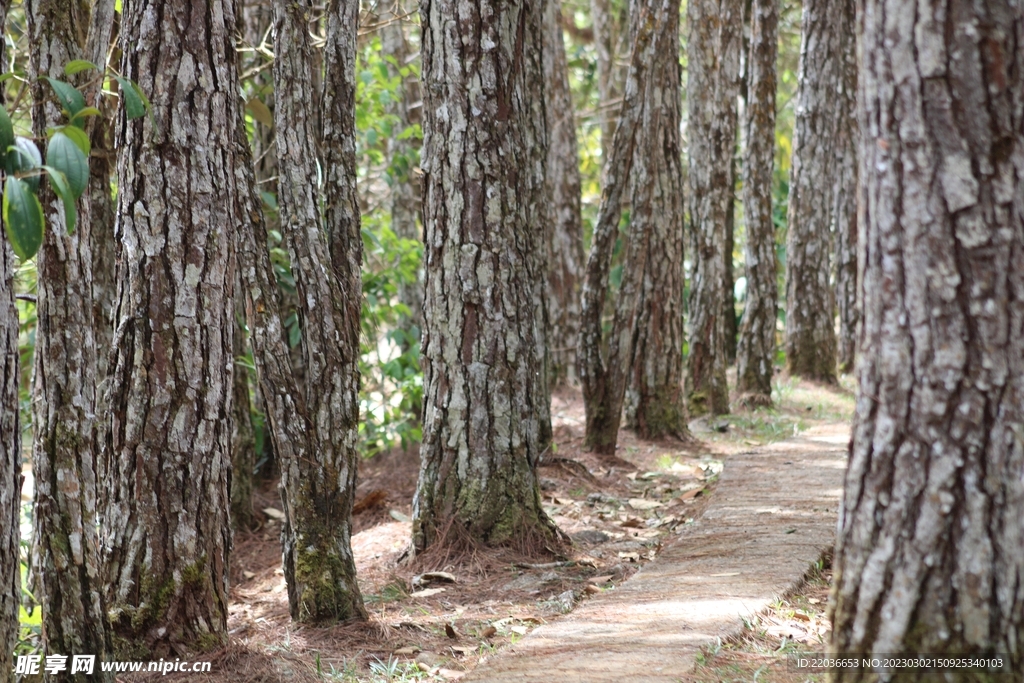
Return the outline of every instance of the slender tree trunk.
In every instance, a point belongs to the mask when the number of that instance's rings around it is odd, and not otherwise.
[[[583,265],[583,233],[581,215],[581,190],[575,120],[570,90],[563,37],[561,4],[559,0],[548,0],[546,7],[544,38],[544,76],[550,141],[547,157],[547,179],[552,219],[547,238],[549,262],[547,289],[548,323],[548,342],[550,350],[550,376],[552,385],[575,382],[575,352],[579,326],[580,306],[579,291]]]
[[[840,372],[853,372],[860,314],[857,298],[857,197],[858,177],[856,140],[859,131],[856,115],[857,66],[856,36],[845,29],[841,35],[842,51],[840,104],[837,108],[836,163],[833,216],[835,248],[835,269],[836,299],[840,324],[838,339],[838,359]],[[855,25],[856,13],[854,0],[843,0],[844,27]]]
[[[419,141],[414,138],[400,139],[398,135],[405,127],[421,123],[422,106],[419,79],[414,75],[402,79],[401,96],[389,105],[390,112],[397,116],[401,124],[389,145],[391,160],[389,171],[392,177],[390,193],[391,229],[401,238],[422,241],[420,184],[414,171],[414,162],[418,156]],[[386,9],[379,14],[381,21],[388,22],[380,29],[382,50],[385,56],[393,57],[398,66],[406,66],[410,60],[411,51],[405,33],[405,3],[400,0],[394,0],[392,8]],[[407,306],[411,313],[409,320],[413,326],[422,330],[423,283],[421,271],[415,284],[401,286],[398,299]],[[391,73],[397,72],[392,64]]]
[[[282,461],[282,488],[286,517],[283,533],[285,570],[292,619],[316,622],[366,618],[351,549],[351,519],[357,459],[358,385],[361,243],[358,202],[355,191],[354,130],[354,70],[358,4],[353,0],[332,0],[327,6],[324,91],[321,96],[314,82],[319,68],[314,58],[306,20],[313,10],[308,3],[282,0],[275,5],[275,118],[282,231],[289,250],[299,301],[306,389],[305,404],[313,435],[305,458]],[[325,170],[324,193],[325,216],[321,218],[316,183],[318,158]],[[319,117],[313,116],[319,103],[323,107]]]
[[[43,612],[43,645],[50,653],[91,653],[104,660],[109,649],[105,615],[97,530],[96,425],[96,357],[92,297],[91,213],[83,212],[72,235],[66,233],[62,204],[46,184],[39,189],[47,225],[36,261],[38,277],[36,347],[34,356],[33,449],[34,501],[33,523],[35,590]],[[25,7],[30,48],[30,69],[33,92],[32,122],[34,135],[44,137],[48,128],[65,123],[60,107],[42,76],[64,80],[64,64],[82,57],[78,39],[82,19],[69,4],[53,0],[29,0]],[[46,680],[75,681],[93,677],[67,672],[46,676]],[[112,676],[99,673],[101,680],[112,680]]]
[[[735,246],[735,198],[728,204],[725,228],[725,245],[723,251],[724,284],[723,289],[723,305],[725,329],[724,334],[724,345],[726,365],[731,365],[735,363],[737,350],[738,324],[735,308],[736,304],[735,293],[735,280],[733,258]],[[731,186],[735,189],[736,173],[735,155],[730,167]]]
[[[7,241],[4,237],[0,242],[0,681],[13,682],[13,653],[19,630],[19,607],[21,596],[20,551],[20,513],[22,480],[21,469],[21,430],[19,422],[19,351],[18,347],[19,319],[15,303],[14,281],[14,256]],[[5,26],[10,0],[0,0],[0,26]],[[7,70],[6,50],[0,50],[0,70]],[[5,104],[0,92],[0,103]]]
[[[745,258],[747,291],[737,353],[737,391],[748,406],[770,405],[776,341],[777,297],[777,270],[774,224],[772,220],[772,183],[775,137],[776,64],[778,35],[778,0],[753,0],[750,15],[750,43],[747,61],[747,95],[744,108],[743,197],[746,232]]]
[[[671,4],[664,18],[665,24],[660,26],[649,79],[644,90],[644,115],[635,152],[636,160],[631,175],[631,234],[647,235],[645,264],[632,334],[634,338],[625,403],[627,425],[637,431],[641,438],[654,439],[669,435],[684,437],[688,435],[683,379],[683,296],[684,194],[681,150],[679,136],[681,112],[681,72],[679,60],[679,8]],[[634,2],[630,15],[636,22],[644,3]],[[648,12],[657,12],[658,4],[646,3]],[[631,269],[640,265],[628,261],[625,267]]]
[[[1024,271],[1024,141],[1024,10],[1009,0],[929,6],[908,12],[900,0],[867,0],[860,4],[860,169],[863,186],[860,214],[863,322],[858,370],[860,384],[835,564],[833,652],[1002,656],[1007,665],[1002,676],[948,669],[931,673],[895,669],[887,681],[1012,681],[1024,670],[1024,448]],[[869,670],[839,670],[836,682],[877,680]]]
[[[644,130],[660,119],[661,109],[647,110],[654,79],[655,54],[660,50],[671,50],[668,14],[668,3],[653,10],[647,6],[636,19],[630,67],[627,75],[621,111],[610,158],[604,168],[601,202],[583,283],[580,332],[577,356],[578,371],[583,389],[586,418],[585,446],[599,454],[614,455],[630,364],[633,357],[637,331],[636,319],[648,254],[648,233],[653,219],[647,209],[653,200],[655,189],[650,187],[652,159],[660,158],[642,144],[657,145],[657,135],[645,135]],[[602,358],[602,319],[613,251],[622,209],[622,197],[628,186],[637,188],[642,215],[631,227],[623,272],[606,358]],[[644,179],[631,186],[629,179],[637,173]]]
[[[787,368],[793,374],[819,381],[834,382],[836,377],[836,336],[834,328],[834,294],[830,281],[830,232],[834,190],[837,117],[836,97],[841,91],[842,58],[841,35],[850,29],[843,24],[843,0],[807,0],[803,6],[801,52],[789,198],[786,271],[786,321],[785,344]]]
[[[555,529],[541,507],[535,468],[550,438],[549,402],[544,363],[543,287],[546,280],[546,201],[545,168],[547,149],[542,56],[543,4],[428,0],[421,5],[424,105],[425,318],[423,347],[424,411],[420,477],[414,503],[413,544],[418,551],[462,536],[490,544],[524,543],[554,537]]]
[[[726,314],[725,307],[727,279],[725,271],[727,221],[734,194],[732,163],[736,138],[736,106],[739,84],[739,67],[742,37],[743,0],[695,0],[687,4],[688,41],[688,90],[690,157],[690,213],[694,266],[690,296],[691,337],[688,364],[690,408],[694,413],[726,413],[729,409],[728,387],[726,381]]]
[[[236,7],[231,0],[148,2],[127,3],[121,16],[122,74],[135,80],[153,103],[153,117],[119,122],[118,167],[119,186],[117,234],[121,242],[114,362],[110,365],[109,420],[105,446],[113,468],[104,523],[110,619],[115,650],[136,659],[218,647],[226,641],[231,433],[234,240],[228,226],[235,225],[233,169],[240,161],[234,145],[239,93],[234,40]]]
[[[606,166],[612,154],[613,138],[617,123],[616,118],[619,108],[615,106],[615,101],[622,95],[622,89],[615,76],[615,63],[617,40],[616,22],[612,11],[611,0],[590,0],[591,15],[597,59],[598,107],[600,112],[602,163]]]
[[[254,526],[253,494],[256,458],[248,369],[238,362],[239,358],[245,356],[248,348],[245,325],[245,305],[244,286],[240,271],[236,269],[234,311],[235,325],[233,342],[232,375],[232,468],[230,488],[232,528],[237,529],[248,529]]]

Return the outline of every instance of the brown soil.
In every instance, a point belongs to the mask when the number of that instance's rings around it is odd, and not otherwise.
[[[479,549],[456,556],[424,554],[411,565],[400,561],[409,544],[411,505],[419,465],[416,452],[392,451],[361,463],[357,500],[365,503],[355,518],[353,549],[371,621],[323,628],[291,623],[280,562],[279,525],[273,515],[280,504],[275,485],[267,484],[257,496],[260,529],[236,534],[232,560],[232,605],[229,617],[230,646],[200,658],[212,662],[212,673],[200,677],[209,682],[447,680],[461,677],[509,646],[519,649],[523,636],[540,625],[557,623],[565,613],[630,586],[637,570],[661,555],[673,540],[686,536],[716,497],[715,490],[723,461],[760,443],[809,426],[835,423],[848,412],[850,397],[833,391],[791,382],[781,410],[733,415],[724,434],[722,421],[701,421],[691,425],[700,440],[646,442],[623,430],[617,459],[601,459],[582,451],[583,410],[577,393],[554,396],[552,405],[556,447],[539,471],[545,508],[560,528],[576,540],[566,557],[523,557],[506,550]],[[123,682],[199,680],[196,674],[122,676]],[[455,577],[455,584],[418,580],[426,572],[447,572]],[[786,488],[785,472],[778,472],[775,485]]]

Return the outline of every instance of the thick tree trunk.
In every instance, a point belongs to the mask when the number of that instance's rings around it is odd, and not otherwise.
[[[404,239],[422,241],[420,184],[411,163],[417,156],[419,141],[414,138],[400,139],[398,135],[405,127],[421,123],[422,106],[419,79],[411,75],[403,79],[400,96],[388,107],[401,123],[395,136],[389,143],[391,158],[389,169],[391,175],[390,196],[391,227],[395,234]],[[398,65],[403,66],[408,64],[414,52],[410,48],[405,33],[406,3],[401,0],[394,0],[392,9],[386,9],[379,14],[381,21],[387,22],[380,30],[382,50],[385,56],[393,57]],[[410,309],[409,322],[422,331],[423,282],[421,272],[417,282],[409,285],[401,285],[398,299]],[[396,72],[395,67],[391,65],[392,74]]]
[[[280,0],[275,7],[275,119],[279,174],[279,196],[282,230],[290,255],[300,307],[306,394],[304,402],[313,431],[307,457],[282,459],[282,487],[286,517],[283,533],[285,570],[292,619],[316,622],[366,618],[351,549],[351,518],[357,461],[358,375],[361,245],[359,210],[355,191],[354,76],[358,4],[353,0],[332,0],[327,6],[324,90],[320,95],[313,81],[318,73],[306,21],[312,10],[309,3]],[[321,218],[316,183],[318,158],[325,170],[324,191],[325,216]],[[314,116],[318,101],[322,105],[320,129]]]
[[[235,225],[233,170],[240,161],[234,145],[239,103],[234,40],[235,6],[231,0],[189,1],[127,3],[121,16],[122,74],[137,81],[153,104],[152,118],[119,121],[118,168],[119,185],[117,234],[122,244],[114,360],[110,368],[109,420],[105,448],[110,455],[111,471],[104,523],[110,620],[115,650],[136,659],[217,647],[226,641],[228,554],[230,543],[228,479],[230,473],[234,242],[229,226]]]
[[[803,5],[801,51],[789,197],[786,270],[786,320],[785,343],[787,368],[792,374],[819,381],[834,382],[836,378],[836,336],[834,326],[834,294],[830,279],[831,220],[833,205],[837,123],[839,109],[835,103],[842,84],[842,35],[850,29],[844,25],[844,0],[807,0]]]
[[[66,233],[63,206],[46,184],[39,189],[47,226],[36,261],[38,277],[36,347],[34,357],[33,445],[34,505],[33,524],[35,591],[43,612],[43,645],[51,653],[91,653],[104,660],[109,649],[102,593],[103,589],[97,530],[96,358],[97,354],[92,305],[88,305],[93,293],[91,212],[83,212],[72,235]],[[33,93],[32,121],[34,134],[43,139],[48,128],[65,123],[60,107],[42,76],[64,80],[63,65],[82,56],[78,40],[81,19],[69,4],[55,0],[29,0],[25,6],[30,48],[30,70]],[[74,681],[93,677],[67,672],[46,676],[47,680]],[[100,674],[101,680],[112,680],[113,676]]]
[[[688,92],[690,155],[690,213],[694,266],[690,295],[691,336],[688,363],[690,410],[697,414],[729,412],[729,398],[726,377],[726,316],[735,312],[725,310],[727,279],[725,268],[727,254],[726,225],[734,194],[732,162],[736,144],[737,101],[742,33],[743,0],[694,0],[687,5],[688,41]]]
[[[569,84],[562,25],[561,4],[559,0],[547,0],[544,36],[544,65],[545,93],[550,141],[547,157],[547,176],[551,218],[547,241],[549,263],[547,289],[549,362],[550,378],[552,386],[575,382],[575,355],[580,313],[580,285],[583,267],[583,233],[581,215],[581,190],[575,120]]]
[[[860,5],[861,56],[860,169],[863,188],[860,210],[863,323],[858,370],[860,384],[835,564],[833,652],[848,653],[1002,655],[1007,665],[1001,677],[947,669],[939,674],[895,669],[887,681],[1017,681],[1024,664],[1024,387],[1024,215],[1024,14],[1019,3],[1002,0],[910,8],[900,0],[867,0]],[[839,670],[834,681],[876,681],[869,671]]]
[[[857,70],[856,35],[845,28],[842,34],[841,90],[836,114],[838,118],[836,136],[836,164],[833,217],[833,231],[835,262],[835,297],[839,315],[838,360],[840,372],[853,372],[860,314],[857,298],[857,190],[858,185],[857,146],[858,126],[856,114],[857,98]],[[855,0],[843,0],[844,27],[854,26],[856,19]]]
[[[542,57],[543,4],[456,0],[427,0],[421,4],[424,105],[425,320],[423,345],[424,411],[420,477],[414,503],[413,546],[418,550],[464,536],[490,544],[525,543],[538,538],[553,539],[555,529],[541,507],[535,469],[550,436],[549,403],[544,364],[543,290],[546,279],[546,201],[545,170],[547,147]]]
[[[774,224],[772,220],[772,183],[775,137],[776,64],[778,35],[778,0],[753,0],[750,15],[750,43],[746,65],[747,79],[747,95],[744,108],[743,197],[746,232],[745,256],[747,291],[737,353],[737,391],[748,406],[770,405],[776,341],[777,295],[777,270]]]
[[[681,150],[679,136],[681,112],[681,72],[679,60],[679,9],[671,4],[660,26],[648,82],[644,90],[644,111],[631,175],[631,235],[646,235],[643,276],[632,334],[634,339],[625,402],[626,421],[643,439],[654,439],[668,435],[683,437],[688,435],[683,372],[683,306],[684,194]],[[633,2],[631,17],[639,18],[643,2]],[[647,3],[647,12],[656,12],[660,3]],[[641,265],[628,260],[624,266],[631,270]]]
[[[631,226],[624,268],[606,358],[602,357],[602,312],[604,308],[613,251],[622,209],[622,198],[637,163],[639,174],[649,181],[652,153],[640,146],[645,142],[653,145],[657,138],[644,137],[644,126],[652,123],[651,117],[661,115],[660,109],[648,115],[647,104],[655,56],[659,49],[668,49],[668,5],[664,4],[655,11],[647,7],[636,20],[630,65],[625,84],[623,100],[610,158],[603,169],[602,196],[583,283],[581,318],[577,358],[578,371],[583,390],[586,417],[585,447],[600,454],[614,455],[629,369],[636,337],[636,319],[648,252],[647,231],[652,223],[648,214]],[[634,187],[642,193],[646,184],[639,182]],[[648,206],[654,191],[652,187],[650,196],[642,197]]]
[[[15,304],[14,277],[14,256],[6,238],[0,238],[0,682],[13,682],[13,653],[19,630],[19,608],[21,596],[20,553],[20,514],[22,481],[21,468],[21,428],[19,422],[19,318]],[[0,0],[0,26],[6,26],[6,18],[10,4],[9,0]],[[0,50],[0,71],[7,70],[6,51]],[[5,103],[0,92],[0,103]]]

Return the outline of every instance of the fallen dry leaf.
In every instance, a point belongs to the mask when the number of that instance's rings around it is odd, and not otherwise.
[[[646,499],[633,498],[628,501],[630,507],[637,510],[650,510],[663,507],[663,503],[657,501]]]
[[[588,579],[588,583],[594,584],[598,585],[610,582],[614,578],[613,575],[601,575],[603,576],[592,577]]]
[[[429,588],[420,591],[416,591],[410,594],[410,597],[415,598],[424,598],[432,596],[446,591],[446,588]]]
[[[442,677],[448,680],[456,680],[466,675],[466,672],[457,671],[443,668],[439,668],[436,673]]]
[[[263,513],[269,517],[275,520],[283,522],[285,518],[284,512],[276,508],[271,507],[263,508]]]
[[[421,648],[414,646],[407,646],[396,649],[393,653],[394,655],[399,656],[411,656],[421,651]]]
[[[703,493],[703,488],[695,488],[697,489],[692,489],[683,493],[679,496],[679,500],[686,502],[691,501]]]
[[[459,635],[451,623],[445,623],[445,632],[448,638],[452,639],[456,639]]]
[[[527,627],[519,625],[514,625],[509,627],[509,630],[519,635],[526,635],[529,629]]]
[[[621,552],[617,553],[619,558],[633,563],[638,562],[640,558],[639,553],[635,552]]]
[[[242,572],[244,579],[249,580],[255,578],[256,574],[250,571],[244,571]]]
[[[490,638],[497,634],[497,629],[493,626],[487,626],[480,634],[480,638]]]
[[[450,650],[456,655],[465,656],[475,653],[475,648],[466,646],[452,645],[454,646],[450,646]]]

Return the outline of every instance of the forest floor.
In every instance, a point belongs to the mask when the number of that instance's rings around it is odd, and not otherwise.
[[[539,558],[486,549],[455,556],[424,552],[411,564],[401,561],[409,544],[411,503],[419,467],[416,452],[392,451],[361,463],[353,546],[370,622],[319,628],[291,623],[281,565],[276,485],[269,483],[257,494],[261,529],[235,534],[231,573],[230,646],[201,658],[212,662],[210,675],[126,675],[119,682],[204,680],[212,683],[441,681],[450,680],[499,681],[499,670],[516,672],[510,680],[532,680],[514,665],[551,634],[581,632],[571,625],[604,609],[603,623],[643,621],[645,631],[664,632],[662,655],[672,654],[676,662],[658,662],[658,651],[633,651],[634,663],[648,655],[676,681],[817,681],[817,677],[795,669],[790,658],[795,651],[821,651],[829,633],[824,613],[831,576],[827,555],[815,563],[822,546],[805,524],[812,520],[835,529],[835,503],[819,501],[805,520],[763,513],[764,527],[731,528],[731,514],[746,491],[777,492],[785,502],[811,501],[818,493],[805,487],[821,481],[837,482],[825,493],[836,500],[854,399],[850,386],[824,387],[782,378],[774,391],[775,407],[690,422],[695,441],[641,441],[626,429],[619,434],[619,459],[604,461],[582,450],[583,408],[578,391],[552,397],[555,450],[539,472],[545,510],[575,542],[565,556]],[[700,598],[710,590],[740,598],[718,602],[721,622],[708,622],[689,634],[682,670],[673,636],[690,627],[673,621],[680,603],[670,601],[653,610],[622,611],[634,592],[638,602],[648,601],[641,585]],[[831,470],[823,481],[794,479],[794,466],[806,460]],[[605,633],[603,649],[623,651],[623,663],[634,648],[613,633]],[[702,562],[704,583],[688,580],[695,570],[685,562]],[[697,537],[705,538],[706,552],[684,553]],[[601,680],[584,674],[556,680]],[[748,473],[730,484],[732,471]],[[770,527],[782,534],[761,534]]]

